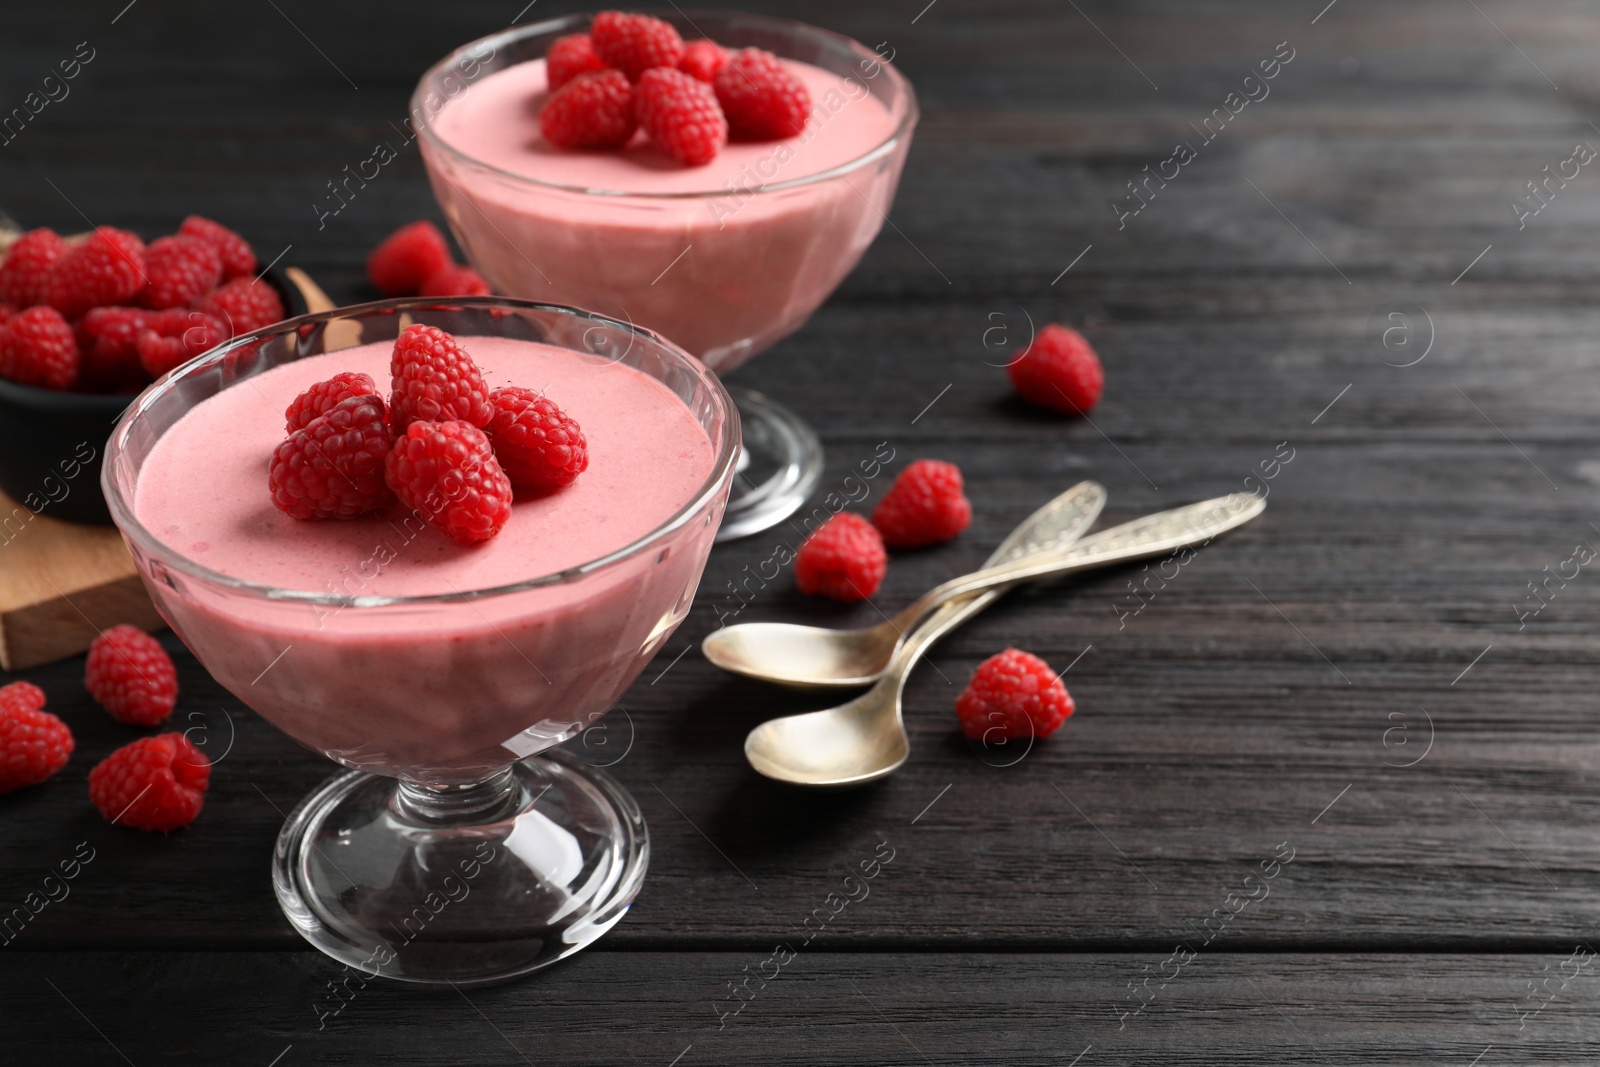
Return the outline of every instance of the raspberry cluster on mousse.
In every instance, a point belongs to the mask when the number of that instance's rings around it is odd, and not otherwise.
[[[596,14],[590,33],[564,36],[552,43],[545,58],[549,95],[538,116],[542,135],[554,145],[569,149],[616,149],[628,143],[640,129],[665,152],[685,165],[698,166],[712,161],[729,140],[764,141],[793,137],[803,133],[811,107],[810,90],[770,52],[752,47],[729,52],[711,40],[684,41],[675,27],[659,18],[607,10]]]
[[[471,545],[494,537],[509,519],[516,489],[543,493],[571,484],[588,466],[587,444],[580,426],[549,399],[529,389],[513,386],[490,391],[473,359],[454,336],[436,327],[413,323],[398,335],[391,359],[391,388],[387,402],[366,373],[344,372],[309,387],[285,411],[287,437],[274,451],[267,476],[274,506],[297,520],[349,519],[386,510],[398,502],[460,544]]]

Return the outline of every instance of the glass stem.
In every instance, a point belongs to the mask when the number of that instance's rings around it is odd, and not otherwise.
[[[515,809],[519,805],[521,791],[516,782],[510,767],[505,767],[478,781],[464,784],[433,786],[401,781],[395,796],[394,805],[398,813],[412,821],[422,823],[467,823],[490,822]]]

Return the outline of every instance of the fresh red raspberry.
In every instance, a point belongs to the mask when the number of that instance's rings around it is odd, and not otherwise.
[[[205,312],[174,308],[149,313],[142,328],[135,334],[134,343],[140,366],[151,379],[156,378],[229,339],[230,333],[223,320]]]
[[[70,318],[75,318],[93,307],[127,303],[143,289],[146,283],[143,242],[134,234],[109,227],[98,227],[82,243],[68,249],[52,270],[46,302]]]
[[[590,34],[574,34],[558,38],[551,45],[546,54],[546,70],[549,92],[554,93],[578,75],[606,69],[606,65],[595,51]]]
[[[404,431],[413,420],[438,422],[459,419],[479,428],[487,425],[494,411],[489,399],[489,391],[471,357],[452,335],[436,327],[414,323],[402,331],[396,341],[391,360],[392,391],[390,399],[392,424],[397,433]]]
[[[704,82],[712,83],[716,75],[728,62],[727,52],[714,42],[705,38],[686,42],[684,54],[677,65],[678,69]]]
[[[269,467],[269,486],[274,506],[296,519],[351,518],[387,507],[394,500],[385,479],[385,462],[391,450],[392,435],[386,420],[383,399],[374,393],[344,399],[297,431],[275,449]]]
[[[156,309],[187,307],[209,292],[221,282],[222,264],[220,254],[214,246],[199,238],[179,235],[159,238],[151,243],[145,252],[145,271],[148,283],[141,295],[143,305]]]
[[[924,459],[915,461],[902,471],[873,512],[872,521],[889,547],[897,549],[917,548],[949,541],[969,525],[972,511],[970,503],[963,493],[963,480],[959,468],[948,462]]]
[[[594,50],[603,63],[620,71],[635,82],[648,68],[675,67],[683,56],[684,46],[681,36],[671,24],[653,17],[613,11],[602,11],[595,16],[591,29],[591,37]]]
[[[379,393],[374,379],[368,374],[356,372],[339,372],[329,379],[312,385],[298,396],[286,410],[286,432],[291,435],[304,428],[315,419],[346,399]]]
[[[451,255],[444,236],[432,222],[420,219],[397,230],[379,244],[369,256],[367,263],[368,279],[386,296],[404,296],[417,294],[423,281],[429,276],[451,263]]]
[[[637,125],[634,113],[633,90],[626,76],[616,70],[602,70],[578,75],[547,99],[539,114],[540,130],[545,139],[556,146],[569,149],[600,149],[621,147],[632,137]]]
[[[190,215],[184,219],[178,231],[180,235],[197,238],[211,245],[218,252],[222,266],[222,280],[227,281],[237,277],[253,275],[257,268],[257,259],[249,243],[235,232],[210,219],[196,215]]]
[[[81,357],[73,329],[55,308],[37,305],[12,317],[0,333],[0,376],[15,382],[58,390],[69,389],[78,381]]]
[[[755,141],[775,140],[797,136],[804,130],[811,107],[810,93],[804,84],[772,53],[756,48],[745,48],[730,55],[725,66],[717,73],[714,82],[716,95],[726,117],[731,136],[738,140]]]
[[[200,814],[211,775],[211,761],[182,734],[174,732],[142,738],[116,750],[89,773],[89,797],[102,816],[115,824],[148,831],[170,831],[188,825]]]
[[[48,301],[52,273],[56,264],[67,252],[67,244],[50,228],[40,228],[24,234],[13,243],[0,266],[0,300],[24,308],[44,303]]]
[[[981,662],[956,704],[956,712],[966,738],[987,743],[1045,737],[1054,732],[1074,712],[1074,702],[1064,685],[1044,660],[1024,651],[1010,648]]]
[[[154,726],[166,720],[174,708],[178,694],[178,681],[174,663],[154,637],[131,625],[120,624],[103,631],[91,644],[86,661],[85,684],[90,694],[117,721],[136,726]]]
[[[491,289],[487,282],[471,267],[451,264],[429,276],[421,286],[420,295],[428,297],[471,296],[490,296]]]
[[[881,535],[867,520],[850,513],[840,513],[829,519],[801,544],[795,558],[795,575],[798,588],[804,593],[821,595],[847,602],[864,600],[877,590],[886,572],[887,556]]]
[[[45,693],[37,685],[24,681],[18,681],[0,687],[0,715],[19,710],[36,711],[45,707],[47,700]]]
[[[1084,337],[1074,329],[1053,323],[1040,330],[1029,348],[1006,369],[1014,389],[1026,400],[1045,407],[1072,414],[1086,413],[1096,405],[1101,397],[1104,383],[1104,372],[1097,355]]]
[[[240,277],[227,282],[215,290],[199,304],[199,310],[215,317],[223,322],[230,336],[236,336],[277,323],[285,317],[285,309],[277,290],[266,281],[252,277]]]
[[[151,379],[140,363],[136,342],[138,333],[147,327],[149,312],[141,308],[104,307],[92,309],[76,324],[76,336],[82,358],[78,388],[100,393],[122,393],[135,392]]]
[[[496,412],[486,429],[498,460],[514,487],[537,489],[557,488],[571,483],[588,467],[587,443],[579,425],[551,400],[524,388],[509,387],[496,390],[489,395]]]
[[[65,765],[74,749],[74,740],[69,728],[55,715],[30,707],[9,707],[0,700],[0,794],[42,782],[56,773]]]
[[[690,165],[702,165],[714,158],[727,142],[728,127],[711,86],[675,69],[657,69],[648,70],[641,76],[634,92],[635,109],[639,124],[656,144],[680,162]]]
[[[415,421],[395,443],[386,463],[387,481],[403,504],[460,544],[469,545],[494,537],[509,519],[513,497],[512,484],[495,457],[492,444],[482,430],[461,420],[437,422]]]

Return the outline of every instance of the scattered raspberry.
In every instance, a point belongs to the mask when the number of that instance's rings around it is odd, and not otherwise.
[[[396,230],[374,249],[367,260],[367,273],[370,281],[386,296],[416,295],[426,277],[451,264],[451,255],[444,236],[432,222],[420,220]]]
[[[430,297],[467,296],[486,296],[491,294],[491,286],[474,270],[469,266],[449,265],[429,276],[421,286],[420,295]]]
[[[590,34],[574,34],[558,38],[551,45],[546,54],[546,70],[549,92],[554,93],[578,75],[606,69],[606,65],[595,51]]]
[[[714,76],[715,93],[725,115],[731,135],[740,140],[774,140],[796,136],[804,130],[811,107],[810,95],[805,85],[771,53],[757,48],[746,48],[729,55],[726,65]]]
[[[886,572],[887,556],[882,539],[875,527],[859,516],[849,513],[841,513],[832,517],[806,539],[796,554],[795,573],[797,585],[803,593],[821,595],[848,602],[866,599],[877,590]]]
[[[552,401],[524,388],[509,387],[496,390],[489,395],[496,412],[486,429],[498,461],[515,487],[536,489],[555,488],[569,484],[588,467],[587,443],[579,425]]]
[[[350,518],[384,508],[394,499],[385,481],[385,462],[390,453],[392,436],[385,418],[383,399],[374,393],[344,399],[297,431],[275,449],[269,467],[269,483],[273,504],[295,519]]]
[[[144,288],[146,281],[143,242],[133,233],[108,227],[98,227],[82,243],[68,249],[52,269],[46,302],[70,318],[75,318],[93,307],[127,303]]]
[[[0,715],[19,710],[36,711],[45,707],[47,701],[45,693],[37,685],[24,681],[18,681],[0,687]]]
[[[413,420],[438,422],[459,419],[479,428],[488,424],[494,410],[489,401],[489,392],[475,363],[452,335],[436,327],[414,324],[402,331],[396,341],[391,360],[392,390],[390,401],[392,423],[396,432],[403,432]]]
[[[701,81],[709,83],[713,82],[716,75],[728,61],[727,52],[713,41],[702,39],[686,42],[684,54],[677,65],[678,69]]]
[[[157,378],[191,359],[229,339],[230,333],[223,320],[205,312],[174,308],[149,313],[142,328],[135,334],[134,343],[140,366],[150,378]]]
[[[10,707],[0,700],[0,794],[45,781],[64,766],[74,749],[74,739],[67,725],[55,715],[30,707]]]
[[[170,831],[190,824],[201,811],[211,775],[211,761],[180,732],[141,738],[115,751],[89,772],[89,797],[101,814],[113,823],[147,831]]]
[[[602,11],[595,16],[591,30],[592,47],[603,63],[622,72],[632,81],[637,81],[647,69],[662,67],[676,67],[684,52],[684,44],[677,30],[669,23],[649,16],[628,14],[616,11]]]
[[[48,301],[52,271],[56,264],[66,254],[67,246],[60,236],[47,227],[25,233],[13,243],[0,266],[0,300],[24,309]]]
[[[651,69],[641,76],[634,92],[635,109],[639,124],[656,144],[676,159],[688,165],[699,165],[710,162],[727,142],[728,127],[714,93],[709,85],[675,69]]]
[[[513,494],[511,482],[496,459],[491,442],[482,430],[462,420],[435,422],[413,422],[395,445],[386,463],[387,481],[402,503],[460,544],[474,544],[497,534],[510,517]]]
[[[1084,337],[1073,329],[1052,322],[1039,332],[1027,350],[1006,369],[1015,390],[1030,402],[1059,411],[1075,414],[1085,413],[1095,407],[1102,394],[1105,374],[1097,355]]]
[[[956,710],[964,735],[969,739],[989,743],[1049,736],[1074,712],[1074,703],[1066,688],[1045,661],[1020,649],[1010,648],[981,662],[966,688],[957,699]]]
[[[296,398],[285,412],[287,433],[291,435],[344,400],[354,397],[378,393],[376,383],[370,375],[357,372],[340,372],[327,380],[313,384]]]
[[[575,77],[546,101],[539,113],[540,130],[545,139],[560,147],[571,149],[595,149],[620,147],[632,137],[637,125],[634,113],[633,90],[626,76],[614,69],[582,74]]]
[[[285,317],[285,309],[277,290],[263,279],[240,277],[225,283],[201,302],[198,309],[224,322],[230,336],[236,336],[277,323]]]
[[[222,280],[227,281],[237,277],[256,274],[257,259],[249,243],[235,232],[210,219],[196,215],[190,215],[184,219],[178,231],[180,235],[197,238],[211,245],[218,253],[222,266]]]
[[[175,706],[178,694],[177,674],[171,658],[153,637],[134,626],[123,624],[106,629],[91,644],[86,661],[85,684],[91,695],[117,721],[136,726],[154,726],[167,719]]]
[[[963,480],[959,468],[947,462],[923,459],[915,461],[902,471],[873,512],[872,522],[882,535],[886,545],[898,549],[917,548],[949,541],[967,527],[971,519],[971,506],[963,491]]]
[[[59,390],[71,388],[78,380],[81,358],[74,331],[57,310],[47,306],[35,306],[9,319],[0,335],[0,376],[15,382]]]
[[[156,309],[187,307],[206,294],[221,281],[222,263],[219,252],[213,245],[199,238],[179,235],[159,238],[150,244],[145,253],[145,271],[148,283],[141,296],[145,306]]]

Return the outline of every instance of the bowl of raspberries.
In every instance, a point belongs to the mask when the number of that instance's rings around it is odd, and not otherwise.
[[[192,214],[172,233],[147,242],[129,231],[103,225],[88,233],[64,236],[49,228],[0,235],[0,490],[17,506],[67,521],[110,523],[98,483],[101,448],[116,417],[145,386],[190,359],[239,334],[258,329],[305,310],[296,290],[274,274],[258,274],[258,260],[248,241],[218,222]]]

